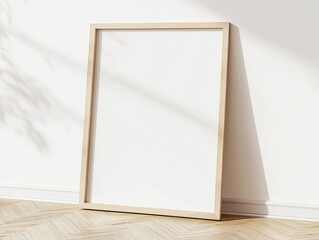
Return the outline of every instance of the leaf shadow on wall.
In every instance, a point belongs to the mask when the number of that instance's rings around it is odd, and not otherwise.
[[[10,25],[12,21],[12,14],[13,8],[8,1],[3,1],[1,4],[1,9],[3,21],[0,22],[0,38],[3,43],[0,47],[1,53],[1,58],[5,67],[2,67],[0,74],[1,82],[1,87],[3,92],[0,97],[0,125],[16,125],[16,131],[28,137],[32,141],[39,151],[47,151],[48,145],[45,139],[36,127],[34,123],[35,119],[30,114],[30,110],[38,109],[38,111],[49,108],[50,106],[50,100],[38,86],[34,85],[33,79],[20,71],[18,66],[11,60],[10,53],[6,48],[6,43],[9,43],[14,36],[10,34],[8,25]]]
[[[7,132],[13,131],[19,135],[26,144],[30,144],[36,148],[38,152],[44,153],[48,153],[50,149],[50,143],[47,138],[46,127],[58,121],[65,123],[71,121],[81,125],[81,117],[76,115],[72,110],[67,108],[55,95],[51,90],[41,84],[42,80],[34,74],[26,73],[20,65],[15,62],[16,57],[24,59],[29,57],[26,55],[13,55],[11,50],[18,46],[14,44],[18,44],[22,49],[26,49],[34,55],[39,57],[43,63],[47,64],[48,69],[52,67],[49,60],[58,61],[77,70],[82,69],[82,66],[62,55],[60,55],[53,50],[25,34],[17,27],[13,28],[14,23],[12,18],[16,5],[8,1],[0,2],[0,13],[2,14],[0,20],[0,39],[1,43],[0,48],[1,65],[0,78],[0,127]],[[19,4],[25,5],[27,1],[21,1]],[[34,63],[34,71],[37,72],[37,67]]]
[[[16,131],[25,136],[34,143],[38,150],[42,152],[48,150],[48,144],[41,132],[36,126],[35,122],[43,120],[43,116],[41,116],[41,112],[51,107],[51,100],[42,92],[40,88],[32,84],[32,79],[29,77],[20,73],[9,71],[2,71],[0,75],[2,83],[5,89],[10,95],[0,97],[0,126],[12,124],[16,125]],[[32,114],[35,110],[38,114]],[[13,64],[11,68],[15,68]],[[12,122],[19,122],[17,124]],[[27,80],[28,84],[25,83]]]
[[[240,32],[237,26],[232,25],[231,27],[229,57],[228,80],[226,106],[226,111],[225,134],[223,168],[223,211],[232,211],[236,212],[241,211],[245,212],[245,209],[236,209],[236,204],[243,203],[251,204],[247,199],[259,202],[255,207],[256,213],[267,214],[267,208],[264,203],[269,199],[267,186],[259,143],[258,137],[250,95],[243,54],[240,36]]]

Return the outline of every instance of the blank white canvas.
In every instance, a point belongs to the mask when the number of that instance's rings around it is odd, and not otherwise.
[[[200,212],[214,212],[217,156],[222,47],[222,30],[106,30],[99,31],[97,43],[95,117],[92,152],[90,169],[88,198],[90,202],[127,206],[182,210]]]

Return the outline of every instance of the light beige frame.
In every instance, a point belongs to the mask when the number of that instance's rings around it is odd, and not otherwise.
[[[120,23],[98,24],[92,24],[90,32],[90,40],[88,66],[87,81],[84,128],[83,139],[82,162],[79,207],[83,209],[103,210],[112,211],[136,213],[164,215],[171,216],[185,217],[216,220],[220,220],[221,198],[222,161],[223,156],[224,126],[226,99],[227,69],[228,59],[229,37],[230,23],[224,22],[208,22],[206,23]],[[221,79],[220,98],[219,119],[218,142],[216,174],[216,182],[215,203],[214,212],[198,212],[164,209],[138,207],[101,204],[87,202],[88,173],[89,167],[91,146],[93,114],[94,88],[94,83],[97,37],[97,31],[102,30],[133,30],[165,30],[170,29],[174,30],[187,29],[191,30],[204,29],[218,29],[223,31],[222,54]]]

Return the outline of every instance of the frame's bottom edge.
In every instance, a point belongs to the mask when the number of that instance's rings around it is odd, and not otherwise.
[[[112,205],[108,204],[88,203],[79,203],[79,209],[84,210],[91,210],[104,211],[120,213],[136,214],[147,215],[157,216],[174,217],[194,219],[209,220],[213,220],[217,221],[221,220],[221,215],[213,212],[196,212],[180,210],[164,209],[151,208],[137,207],[130,206]]]

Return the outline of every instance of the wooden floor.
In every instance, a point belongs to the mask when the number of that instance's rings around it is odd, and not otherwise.
[[[260,218],[256,218],[229,216],[223,216],[223,221],[207,221],[181,218],[150,216],[135,214],[129,214],[95,211],[79,210],[76,205],[16,200],[10,200],[0,199],[0,240],[14,240],[35,239],[40,240],[63,239],[99,240],[106,239],[145,240],[164,239],[182,239],[193,240],[202,239],[206,240],[210,239],[217,240],[221,239],[234,240],[244,240],[248,239],[257,240],[266,240],[273,239],[277,240],[298,239],[302,240],[306,239],[319,240],[319,222],[314,222]]]

